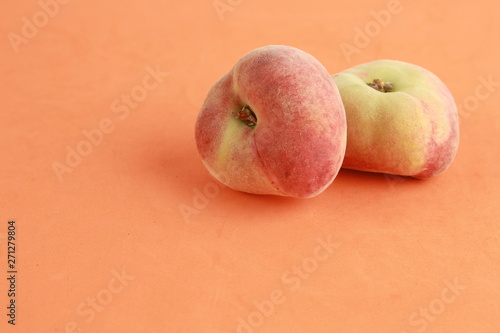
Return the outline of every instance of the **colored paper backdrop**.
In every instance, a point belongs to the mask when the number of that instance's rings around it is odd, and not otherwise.
[[[500,135],[500,8],[497,1],[294,1],[228,0],[164,1],[28,0],[1,4],[0,81],[0,310],[0,332],[202,332],[206,333],[335,332],[473,332],[500,332],[500,206]],[[247,51],[269,44],[291,45],[313,54],[332,74],[367,61],[385,58],[411,62],[432,70],[450,87],[459,108],[461,143],[455,162],[442,174],[426,181],[344,170],[327,190],[315,198],[304,200],[243,194],[224,187],[212,179],[200,161],[194,141],[194,121],[209,88]]]

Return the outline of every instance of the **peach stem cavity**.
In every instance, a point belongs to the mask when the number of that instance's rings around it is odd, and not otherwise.
[[[235,118],[239,119],[248,126],[250,127],[254,127],[255,126],[257,122],[257,118],[255,114],[249,106],[245,105],[241,110],[237,111],[233,111],[232,114]]]
[[[390,92],[393,88],[393,84],[390,82],[385,82],[380,79],[376,78],[378,79],[374,79],[373,82],[369,83],[367,83],[367,85],[378,91],[383,92]]]

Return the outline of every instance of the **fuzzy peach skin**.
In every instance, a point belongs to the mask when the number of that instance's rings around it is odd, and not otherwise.
[[[333,76],[341,94],[346,112],[348,131],[347,147],[343,167],[345,168],[407,176],[424,179],[437,175],[447,169],[456,155],[459,144],[459,126],[457,108],[451,92],[439,78],[428,70],[413,64],[392,60],[380,60],[356,66]],[[376,78],[385,83],[389,82],[388,90],[379,90],[367,84],[372,84]]]
[[[337,88],[332,78],[320,62],[308,53],[289,46],[272,45],[256,49],[243,56],[229,72],[216,82],[210,90],[200,111],[195,126],[195,139],[200,156],[210,173],[225,185],[236,190],[258,194],[269,194],[302,198],[312,197],[320,193],[332,183],[342,164],[346,146],[346,122],[344,108]]]

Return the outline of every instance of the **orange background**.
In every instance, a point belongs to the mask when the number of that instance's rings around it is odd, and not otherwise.
[[[500,255],[499,85],[484,86],[484,81],[500,82],[500,8],[497,1],[296,1],[232,0],[116,2],[68,0],[56,8],[52,0],[5,2],[1,6],[0,173],[0,331],[5,332],[392,332],[500,332]],[[421,181],[353,171],[342,170],[330,188],[315,198],[302,200],[242,194],[216,184],[199,160],[194,140],[194,122],[209,87],[249,50],[269,44],[289,44],[313,54],[332,74],[365,61],[386,58],[408,61],[430,69],[449,86],[461,111],[461,145],[452,167],[433,179]],[[8,219],[17,220],[17,326],[7,325],[6,235]],[[65,165],[69,149],[84,151],[84,155],[58,176],[53,165]],[[141,100],[127,108],[121,99],[132,92]],[[213,3],[229,6],[219,17]],[[358,51],[349,55],[342,50],[348,43]],[[336,244],[328,251],[320,245],[329,241]],[[154,69],[160,73],[155,82],[148,73]],[[371,35],[364,39],[358,35],[365,29]],[[85,136],[94,132],[94,145]]]

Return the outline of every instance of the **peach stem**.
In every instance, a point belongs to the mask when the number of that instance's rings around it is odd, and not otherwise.
[[[254,113],[249,106],[244,106],[241,110],[237,111],[235,111],[232,113],[234,117],[241,120],[248,126],[252,127],[256,125],[257,119]]]
[[[387,92],[392,90],[393,88],[393,84],[390,82],[384,82],[380,79],[376,78],[378,79],[374,79],[372,83],[367,83],[367,85],[378,91],[383,92]]]

